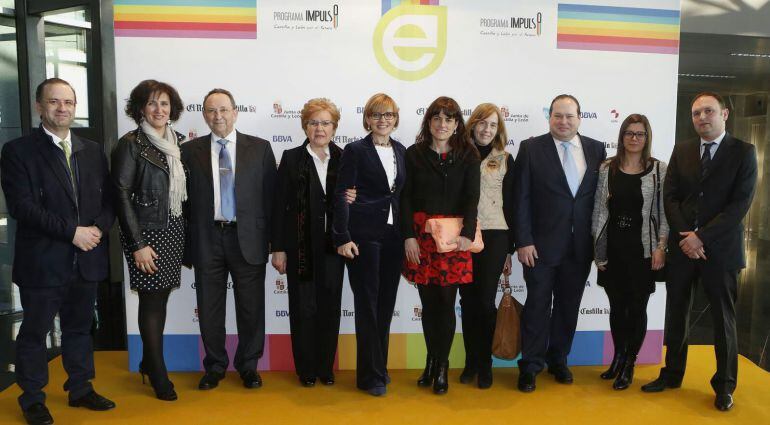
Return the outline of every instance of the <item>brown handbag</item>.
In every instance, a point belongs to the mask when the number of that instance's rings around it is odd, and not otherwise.
[[[521,350],[520,318],[521,304],[512,296],[508,276],[505,276],[502,286],[504,290],[503,295],[498,308],[492,348],[492,353],[495,357],[506,360],[514,360],[519,354]]]
[[[460,236],[460,233],[463,226],[463,217],[444,217],[442,218],[432,218],[427,220],[425,224],[425,232],[431,234],[435,242],[437,248],[437,252],[442,253],[454,251],[457,249],[457,241]],[[477,219],[474,239],[469,250],[473,253],[477,253],[483,250],[484,246],[479,223]]]

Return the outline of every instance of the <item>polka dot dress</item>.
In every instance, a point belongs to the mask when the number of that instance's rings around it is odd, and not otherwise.
[[[145,242],[155,250],[159,258],[154,261],[159,270],[154,274],[147,274],[137,268],[132,253],[125,249],[127,242],[121,231],[121,240],[128,266],[131,289],[141,292],[164,290],[179,287],[181,278],[181,266],[184,248],[185,234],[185,219],[181,216],[173,216],[169,210],[169,225],[163,229],[144,229],[140,232]],[[160,157],[167,167],[166,156],[160,153]]]

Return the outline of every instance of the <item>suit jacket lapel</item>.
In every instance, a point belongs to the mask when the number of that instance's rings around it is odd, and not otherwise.
[[[365,151],[370,162],[373,162],[375,171],[376,170],[378,176],[377,180],[389,190],[387,174],[385,170],[378,154],[371,135],[370,133],[365,139],[364,146],[366,147]]]
[[[206,177],[210,187],[212,188],[212,194],[213,192],[213,185],[212,166],[211,141],[211,134],[207,137],[209,138],[208,142],[199,143],[196,147],[196,157],[199,162],[201,169]]]
[[[571,197],[572,195],[571,190],[567,181],[566,175],[563,168],[562,162],[561,162],[553,136],[549,133],[546,138],[545,142],[547,146],[544,146],[546,153],[546,155],[558,171],[558,177],[560,181],[562,187]]]
[[[587,149],[586,145],[581,138],[581,146],[586,164],[586,168],[582,179],[578,189],[577,194],[584,190],[586,182],[586,175],[593,170],[598,170],[598,162],[599,158],[594,155],[595,151],[592,149]]]
[[[247,187],[248,183],[247,179],[238,179],[239,174],[245,175],[248,168],[255,166],[260,163],[253,158],[254,154],[253,144],[242,134],[236,131],[236,144],[235,173],[234,179],[236,198],[236,209],[237,207],[237,199],[245,199],[242,197],[247,196],[245,191]]]
[[[396,182],[395,187],[402,187],[405,181],[406,174],[405,167],[405,161],[404,154],[402,150],[396,147],[395,141],[391,140],[391,143],[394,147],[394,154],[396,158],[397,168]]]
[[[59,152],[57,147],[54,146],[51,138],[40,128],[37,141],[40,145],[39,151],[46,161],[64,189],[67,195],[74,204],[77,205],[77,203],[72,185],[72,181],[66,171],[65,166],[58,156]],[[74,135],[70,137],[74,139]]]

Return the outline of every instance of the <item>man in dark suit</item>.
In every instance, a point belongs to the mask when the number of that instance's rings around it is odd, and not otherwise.
[[[212,133],[182,144],[182,160],[188,170],[189,223],[184,265],[194,266],[200,330],[206,354],[203,363],[206,372],[200,381],[199,388],[203,390],[215,388],[223,377],[229,362],[225,346],[225,309],[228,284],[228,273],[232,277],[238,335],[238,344],[233,363],[246,388],[259,388],[263,383],[256,369],[263,352],[265,332],[265,305],[264,290],[265,270],[269,249],[268,245],[273,189],[276,172],[275,158],[268,141],[234,131],[238,111],[234,98],[228,90],[214,89],[207,94],[203,102],[203,116]]]
[[[2,186],[10,214],[17,222],[13,270],[13,281],[18,285],[24,316],[16,341],[16,379],[23,392],[18,401],[29,424],[54,423],[46,407],[43,389],[48,383],[46,339],[58,312],[60,318],[63,365],[69,377],[63,388],[69,392],[69,406],[105,411],[115,407],[114,403],[95,392],[90,381],[95,377],[91,331],[98,282],[106,279],[108,272],[107,233],[115,220],[109,194],[110,186],[106,159],[101,145],[70,133],[70,126],[75,116],[76,96],[73,88],[64,80],[52,77],[39,85],[36,94],[36,109],[41,118],[41,126],[28,135],[9,142],[3,148],[0,166]]]
[[[667,306],[665,343],[667,347],[665,367],[661,371],[658,379],[642,387],[644,392],[657,392],[681,386],[686,366],[689,316],[694,286],[699,279],[708,297],[713,319],[717,371],[710,381],[716,394],[715,407],[723,412],[733,407],[732,394],[736,387],[738,350],[735,317],[735,305],[738,272],[745,267],[744,238],[742,220],[748,211],[753,198],[757,177],[757,161],[755,147],[726,133],[725,124],[729,113],[722,98],[717,93],[705,92],[696,96],[691,106],[693,124],[700,138],[676,144],[670,160],[664,187],[664,203],[666,215],[671,229],[668,244]]]
[[[527,288],[527,295],[521,322],[522,344],[522,357],[518,363],[520,371],[518,387],[523,392],[535,391],[537,375],[548,362],[548,372],[554,375],[558,383],[570,384],[574,379],[566,364],[576,328],[580,303],[593,256],[591,220],[599,166],[607,156],[602,142],[577,134],[581,119],[578,100],[570,95],[559,95],[552,101],[549,112],[550,133],[521,142],[514,168],[514,196],[516,208],[514,227],[518,258],[522,265]]]

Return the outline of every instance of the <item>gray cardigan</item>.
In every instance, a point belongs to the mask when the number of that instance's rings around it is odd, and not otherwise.
[[[641,239],[644,249],[644,258],[650,258],[653,250],[666,241],[669,229],[664,210],[663,200],[658,198],[664,193],[662,186],[665,179],[667,164],[661,161],[655,160],[652,171],[641,177],[641,189],[643,198],[642,217],[642,232]],[[595,201],[592,219],[592,235],[594,239],[595,261],[596,265],[603,265],[607,263],[607,235],[606,228],[609,217],[608,204],[609,189],[608,184],[608,178],[610,158],[601,164],[595,197]]]

